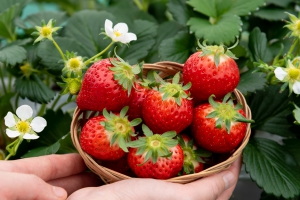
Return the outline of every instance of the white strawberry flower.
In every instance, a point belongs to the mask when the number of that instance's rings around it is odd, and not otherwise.
[[[290,90],[291,92],[291,90],[296,94],[300,94],[300,69],[299,67],[295,67],[291,61],[289,60],[286,68],[278,67],[277,67],[274,71],[276,78],[283,82],[284,82],[288,83]]]
[[[36,133],[40,132],[44,129],[47,124],[46,120],[42,117],[36,116],[38,117],[32,118],[33,112],[32,108],[30,106],[26,105],[21,105],[23,106],[18,107],[16,111],[16,115],[10,112],[8,112],[4,119],[5,120],[5,124],[8,128],[6,129],[6,133],[8,137],[13,138],[21,136],[24,139],[38,139],[39,137]]]
[[[133,33],[128,32],[128,27],[126,23],[120,23],[116,24],[113,28],[113,22],[107,19],[105,21],[105,34],[109,37],[115,42],[120,42],[126,44],[133,40],[137,40],[137,36]]]

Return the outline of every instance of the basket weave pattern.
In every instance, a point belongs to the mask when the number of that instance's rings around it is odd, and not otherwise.
[[[96,162],[93,158],[82,150],[80,145],[79,138],[80,130],[88,119],[98,114],[97,112],[87,111],[82,111],[77,107],[74,112],[72,121],[71,126],[71,135],[72,141],[74,145],[83,159],[85,163],[90,170],[96,174],[106,183],[111,183],[122,180],[133,178],[126,175],[117,172],[102,166]],[[200,178],[214,174],[226,169],[239,157],[247,144],[251,133],[250,124],[248,124],[246,134],[242,142],[239,147],[235,150],[229,158],[220,163],[210,167],[198,173],[180,176],[165,180],[166,181],[185,184],[186,183],[192,182]],[[164,78],[175,75],[177,72],[182,71],[183,65],[175,62],[170,62],[160,62],[152,64],[144,64],[143,70],[145,74],[150,70],[157,70],[162,78]],[[243,109],[246,115],[247,120],[252,118],[250,109],[247,104],[245,99],[241,92],[236,89],[235,88],[234,93],[238,102],[243,105]]]

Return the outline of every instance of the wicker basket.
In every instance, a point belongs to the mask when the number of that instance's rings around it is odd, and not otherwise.
[[[71,126],[71,137],[74,145],[82,157],[88,168],[96,174],[106,183],[111,183],[122,180],[133,178],[126,175],[117,172],[107,168],[100,165],[89,155],[82,150],[80,145],[79,138],[80,129],[87,120],[89,118],[95,116],[98,112],[82,111],[77,107],[74,112],[72,121]],[[186,183],[192,182],[200,178],[214,174],[228,168],[241,154],[249,139],[251,133],[250,124],[248,124],[246,134],[244,139],[238,148],[234,151],[230,157],[218,164],[212,166],[198,173],[180,176],[165,180],[166,181],[185,184]],[[160,62],[152,64],[144,64],[144,69],[145,73],[152,69],[159,71],[159,75],[163,78],[169,77],[171,75],[175,75],[178,71],[182,71],[183,65],[178,63],[172,62]],[[246,115],[246,119],[251,119],[251,112],[248,106],[244,97],[241,92],[236,89],[235,88],[234,93],[238,102],[243,105],[243,109]]]

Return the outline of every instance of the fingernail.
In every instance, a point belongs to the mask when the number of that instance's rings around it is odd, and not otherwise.
[[[223,177],[223,179],[225,183],[225,188],[227,189],[234,185],[235,183],[235,177],[232,172],[227,172]]]
[[[53,185],[53,190],[56,196],[60,198],[66,196],[66,191],[63,189],[59,187],[54,187]]]

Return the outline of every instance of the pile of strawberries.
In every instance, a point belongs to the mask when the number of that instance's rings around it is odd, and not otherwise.
[[[213,155],[220,155],[227,154],[235,150],[245,137],[247,124],[253,120],[246,119],[241,105],[237,104],[231,93],[237,86],[240,79],[238,66],[234,60],[234,55],[227,49],[222,46],[201,46],[201,50],[191,55],[184,64],[183,71],[164,79],[159,76],[155,70],[150,70],[146,76],[142,76],[143,72],[142,64],[131,66],[118,56],[101,60],[95,63],[87,70],[82,83],[82,87],[77,98],[78,108],[82,110],[99,111],[99,115],[89,119],[83,127],[80,134],[80,143],[83,150],[97,160],[103,166],[128,175],[146,178],[167,179],[180,175],[196,173],[203,170],[205,161],[209,163],[213,159]]]

